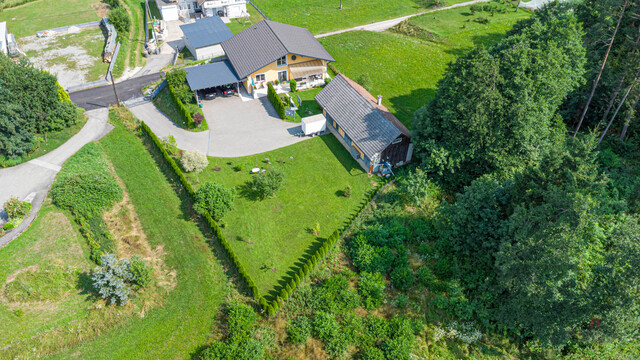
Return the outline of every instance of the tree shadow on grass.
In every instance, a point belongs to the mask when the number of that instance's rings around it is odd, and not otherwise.
[[[90,301],[95,301],[99,299],[99,295],[97,291],[93,286],[93,282],[89,272],[79,272],[76,287],[80,292],[81,295],[85,295],[86,299]]]
[[[250,181],[248,181],[243,184],[237,186],[238,194],[239,195],[244,198],[251,201],[258,201],[262,200],[258,193],[250,188]]]

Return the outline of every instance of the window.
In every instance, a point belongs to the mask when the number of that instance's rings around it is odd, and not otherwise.
[[[266,78],[265,74],[256,74],[255,77],[255,81],[256,83],[263,82],[267,79]]]
[[[280,82],[287,81],[288,79],[288,73],[285,69],[284,71],[279,71],[278,74],[278,79]]]
[[[357,147],[355,143],[353,143],[352,146],[352,153],[356,159],[363,159],[363,154],[361,150]]]
[[[402,142],[402,138],[400,137],[396,138],[395,140],[393,140],[391,144],[398,144]]]
[[[287,65],[287,57],[286,55],[276,61],[278,67],[285,66]]]
[[[340,135],[344,138],[345,134],[343,130],[341,129],[343,128],[338,127],[338,131]]]

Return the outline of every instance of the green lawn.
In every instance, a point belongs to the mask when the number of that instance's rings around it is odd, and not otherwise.
[[[188,174],[189,179],[197,187],[206,181],[212,181],[238,189],[235,207],[223,220],[226,225],[223,232],[261,292],[271,298],[281,279],[286,276],[299,264],[298,259],[308,255],[319,243],[319,238],[326,238],[352,214],[376,179],[368,176],[333,135],[326,135],[266,153],[240,158],[209,158],[209,167],[199,174]],[[251,177],[249,170],[254,167],[281,169],[286,175],[286,185],[273,198],[262,201],[256,200],[244,185]],[[352,196],[348,199],[341,194],[348,184],[352,189]],[[314,236],[311,230],[317,222],[321,225],[319,236]],[[237,173],[233,167],[241,163],[245,168]],[[264,158],[269,158],[272,164],[268,165]]]
[[[441,79],[449,63],[465,52],[477,45],[489,45],[500,40],[516,21],[529,17],[529,13],[523,10],[516,13],[511,9],[506,13],[496,13],[493,17],[488,13],[472,15],[467,6],[412,18],[409,23],[428,33],[411,36],[390,32],[379,33],[369,32],[351,32],[319,39],[337,61],[336,66],[341,72],[355,80],[367,73],[371,83],[370,92],[374,95],[383,94],[383,103],[410,129],[414,112],[434,96],[438,80]],[[491,21],[485,25],[472,21],[481,15]]]
[[[249,14],[249,18],[244,18],[244,17],[233,19],[227,25],[233,34],[236,34],[249,27],[252,25],[264,20],[263,16],[255,9],[253,5],[247,4],[246,8]]]
[[[0,12],[0,21],[7,21],[8,31],[15,34],[16,38],[35,35],[37,31],[53,28],[99,20],[98,16],[92,5],[100,3],[98,0],[67,0],[63,1],[55,0],[39,0],[14,8],[4,10]]]
[[[197,224],[193,221],[186,195],[175,190],[175,179],[161,161],[157,162],[140,139],[119,124],[101,143],[116,172],[124,183],[152,248],[161,247],[166,265],[176,271],[176,286],[166,297],[162,306],[147,313],[144,318],[137,318],[120,327],[64,353],[59,357],[119,359],[135,359],[146,358],[160,359],[187,358],[208,340],[218,308],[227,294],[226,285],[227,280],[204,235]]]
[[[340,0],[329,0],[325,1],[311,0],[254,0],[257,6],[272,20],[306,28],[315,34],[319,34],[371,23],[426,11],[432,9],[431,0],[343,0],[343,9],[339,10]],[[445,5],[451,5],[469,0],[448,0]]]
[[[32,152],[19,158],[13,159],[7,159],[2,155],[0,155],[0,167],[14,166],[28,161],[41,156],[57,148],[63,144],[82,129],[85,124],[87,119],[85,115],[81,112],[78,122],[74,125],[57,132],[50,133],[42,136],[45,141],[39,144],[38,148]]]
[[[199,132],[208,130],[208,125],[205,117],[200,128],[193,129],[187,127],[187,125],[176,109],[171,98],[168,88],[165,87],[158,95],[153,101],[156,107],[162,112],[170,118],[175,124],[184,129],[195,132]],[[202,110],[197,105],[193,104],[187,104],[188,109],[192,112],[198,112],[202,114]]]
[[[321,88],[316,88],[288,94],[293,99],[296,104],[298,104],[298,101],[295,95],[299,96],[302,102],[297,111],[296,112],[296,122],[300,122],[301,118],[310,116],[318,114],[322,114],[323,110],[320,106],[315,100],[315,96],[323,89]]]

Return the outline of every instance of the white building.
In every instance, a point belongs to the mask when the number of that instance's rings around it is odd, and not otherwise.
[[[230,18],[236,18],[246,16],[248,16],[246,5],[246,0],[197,0],[197,4],[201,7],[203,14],[208,17],[213,16],[218,16]]]
[[[200,60],[218,57],[224,55],[224,51],[220,43],[232,37],[233,33],[229,29],[220,17],[215,16],[196,20],[194,23],[182,25],[180,27],[184,34],[185,38],[185,44],[197,61]]]
[[[6,22],[0,22],[0,52],[5,55],[7,55],[7,31]]]
[[[190,14],[200,12],[207,17],[217,16],[229,18],[235,18],[248,16],[246,5],[247,0],[156,0],[157,6],[161,13],[163,19],[169,21],[188,18]]]

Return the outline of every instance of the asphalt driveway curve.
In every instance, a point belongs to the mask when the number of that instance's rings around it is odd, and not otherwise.
[[[32,210],[25,220],[17,227],[4,236],[0,238],[0,247],[6,245],[28,227],[35,217],[45,199],[51,185],[64,162],[86,144],[99,139],[111,131],[113,126],[107,123],[108,119],[108,108],[101,109],[85,112],[89,119],[82,129],[70,139],[58,148],[42,156],[19,165],[7,168],[0,169],[0,204],[4,204],[10,197],[17,197],[21,200],[29,197],[32,204]],[[4,223],[4,213],[2,216],[0,223]]]
[[[302,130],[300,124],[282,121],[277,115],[274,108],[266,97],[255,100],[245,102],[238,96],[203,101],[203,111],[209,127],[209,131],[199,132],[191,132],[183,129],[174,124],[168,117],[157,109],[153,103],[147,103],[131,107],[131,112],[139,119],[146,122],[158,137],[162,138],[171,135],[175,137],[178,147],[183,150],[198,151],[214,157],[239,157],[257,154],[294,144],[309,138],[294,136]]]
[[[106,107],[116,104],[113,86],[110,84],[94,88],[73,92],[69,94],[71,99],[74,103],[88,111]],[[142,90],[145,86],[161,79],[161,72],[134,78],[116,84],[119,101],[123,102],[134,98],[138,98],[142,96]]]

